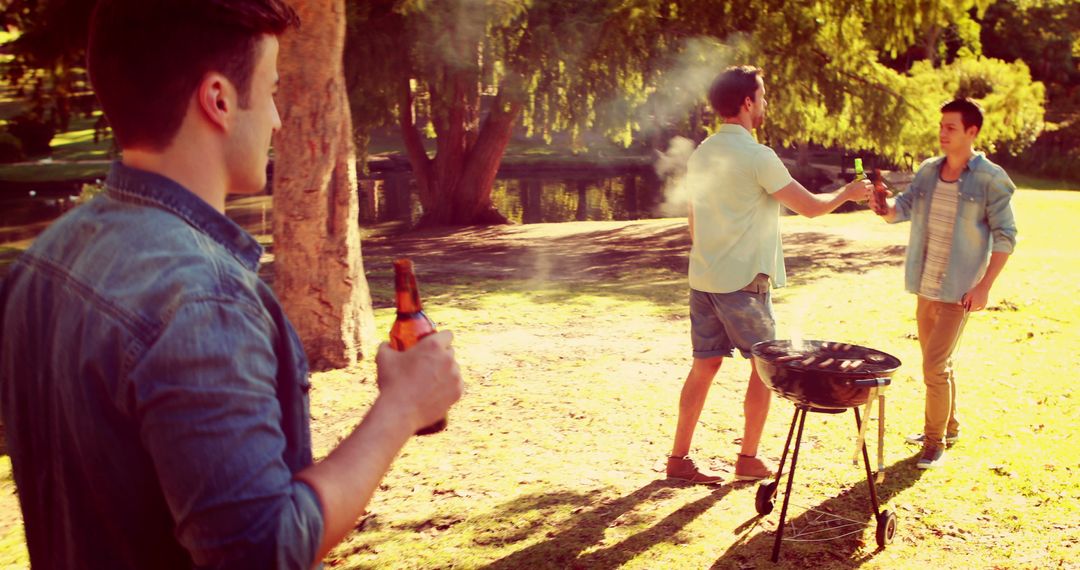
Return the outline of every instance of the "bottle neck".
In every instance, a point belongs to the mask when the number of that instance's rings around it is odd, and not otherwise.
[[[414,273],[407,271],[398,271],[395,276],[396,304],[398,313],[416,313],[421,311],[422,307]]]

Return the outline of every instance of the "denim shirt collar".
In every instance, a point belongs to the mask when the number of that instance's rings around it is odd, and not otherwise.
[[[248,270],[257,271],[263,247],[249,234],[233,221],[175,181],[158,174],[130,167],[116,160],[112,165],[106,181],[106,191],[109,196],[118,200],[157,207],[172,213],[220,244],[243,264]]]
[[[965,171],[975,171],[985,159],[985,153],[977,151],[975,151],[972,156],[965,165]],[[940,156],[934,160],[933,164],[940,178],[940,170],[947,158],[946,156]]]

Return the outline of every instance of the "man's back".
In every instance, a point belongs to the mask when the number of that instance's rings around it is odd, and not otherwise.
[[[32,560],[47,567],[191,567],[190,549],[210,562],[219,546],[204,541],[202,526],[221,500],[277,501],[268,490],[289,486],[291,473],[311,463],[307,421],[305,363],[272,295],[254,272],[261,249],[235,225],[190,211],[192,200],[179,200],[165,208],[138,194],[111,190],[56,222],[13,266],[0,291],[0,396]],[[229,432],[277,428],[286,436],[251,440],[273,447],[251,451],[245,461],[284,463],[287,469],[258,466],[250,471],[259,481],[228,482],[230,462],[215,461],[206,444],[227,446]],[[242,521],[243,513],[217,514],[239,539],[257,542],[272,528],[251,530],[259,521]],[[233,399],[252,407],[256,418],[223,419],[209,400]],[[237,247],[232,251],[220,242],[231,240]]]
[[[780,204],[770,195],[792,182],[791,176],[772,150],[756,142],[748,131],[740,125],[724,124],[718,132],[702,143],[689,160],[686,181],[695,220],[693,242],[690,260],[690,284],[693,289],[705,292],[725,293],[737,290],[746,285],[759,273],[769,274],[776,286],[782,286],[785,280],[778,219]]]

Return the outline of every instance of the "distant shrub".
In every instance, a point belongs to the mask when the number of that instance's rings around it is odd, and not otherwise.
[[[103,193],[105,189],[104,183],[100,180],[97,180],[91,183],[84,183],[81,188],[81,192],[76,201],[79,204],[84,204],[88,202],[98,195]]]
[[[25,157],[21,141],[15,136],[8,132],[0,132],[0,163],[6,163],[15,162],[21,160]]]
[[[15,117],[9,122],[8,131],[13,135],[18,138],[22,145],[22,149],[27,156],[34,156],[51,154],[50,142],[56,133],[55,127],[33,114],[26,113]]]
[[[1017,153],[999,152],[993,157],[1003,165],[1034,176],[1080,182],[1080,120],[1065,128],[1045,132],[1026,150]]]

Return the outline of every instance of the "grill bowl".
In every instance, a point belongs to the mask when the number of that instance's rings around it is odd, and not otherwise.
[[[869,398],[873,388],[890,384],[892,375],[902,363],[899,359],[881,351],[856,345],[847,345],[847,351],[837,348],[841,343],[815,340],[803,341],[795,351],[790,340],[773,340],[756,343],[751,350],[759,376],[767,386],[781,397],[796,403],[820,410],[841,410],[865,404]],[[839,370],[836,364],[823,369],[816,365],[829,358],[853,360],[860,359],[864,361],[862,366],[854,370]],[[816,355],[815,361],[809,365],[802,365],[800,360],[777,362],[777,358],[799,353],[805,357]]]

